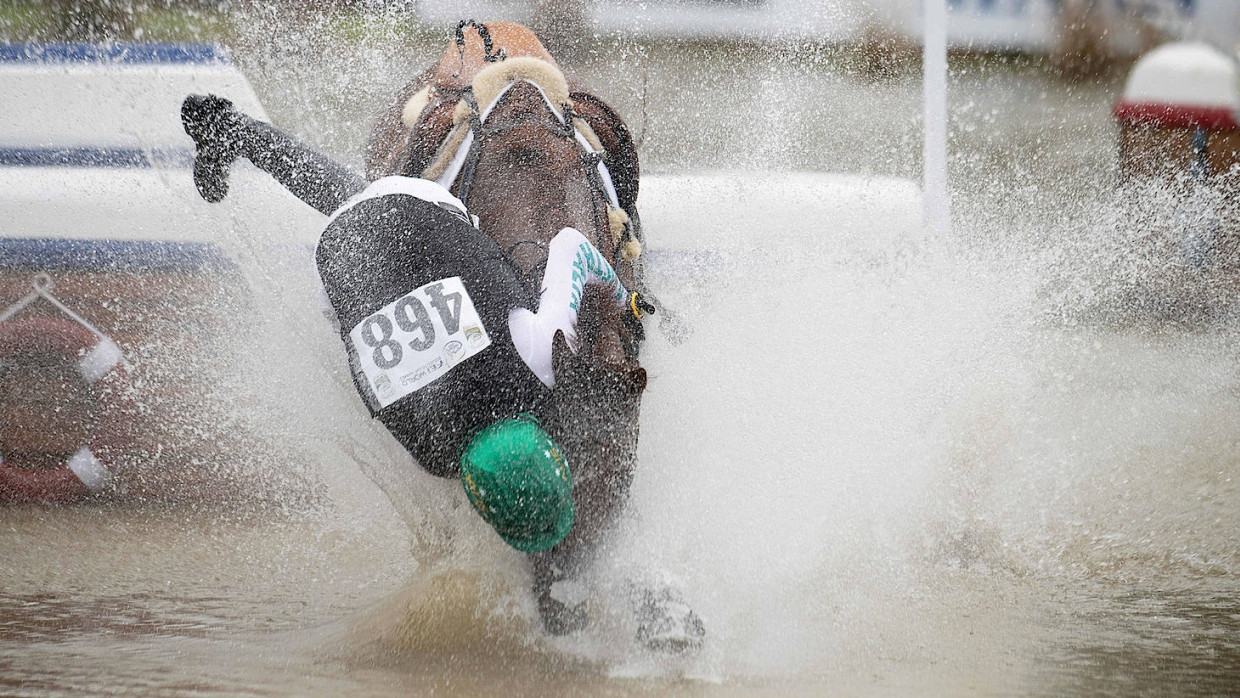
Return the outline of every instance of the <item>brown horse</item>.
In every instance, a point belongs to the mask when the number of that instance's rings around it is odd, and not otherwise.
[[[369,179],[396,174],[436,179],[453,191],[480,220],[480,228],[504,248],[524,273],[531,289],[537,291],[551,238],[567,226],[580,230],[606,256],[627,288],[634,291],[639,280],[636,199],[638,168],[632,141],[623,123],[605,103],[579,89],[575,91],[532,32],[520,25],[463,23],[444,57],[404,89],[377,127],[367,147]],[[642,327],[626,312],[589,287],[580,310],[578,352],[571,351],[559,336],[553,351],[556,385],[544,418],[549,431],[563,446],[572,469],[577,520],[570,535],[552,550],[534,556],[535,588],[547,630],[558,633],[570,631],[585,621],[580,608],[569,608],[551,598],[550,585],[580,570],[626,500],[635,467],[640,401],[647,377],[637,360]]]

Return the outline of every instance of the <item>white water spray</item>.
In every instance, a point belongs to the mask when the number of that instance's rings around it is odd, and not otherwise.
[[[1071,202],[1043,185],[1017,190],[1009,170],[957,158],[957,229],[917,255],[916,237],[947,223],[944,66],[927,40],[925,199],[912,181],[844,176],[836,188],[762,170],[789,166],[918,176],[904,168],[918,141],[916,81],[869,82],[796,62],[742,56],[726,70],[677,46],[656,74],[649,170],[694,172],[738,160],[752,170],[710,183],[691,177],[676,187],[643,178],[641,202],[652,256],[684,235],[704,254],[652,269],[652,287],[699,330],[684,346],[669,346],[654,332],[646,351],[652,383],[644,406],[641,467],[630,504],[633,519],[599,569],[600,587],[638,562],[682,578],[688,598],[708,623],[710,641],[693,674],[718,678],[725,686],[658,683],[659,668],[564,663],[563,657],[607,660],[633,636],[606,628],[543,653],[520,560],[472,513],[458,485],[423,473],[359,405],[338,343],[312,303],[313,270],[275,265],[266,245],[289,235],[226,233],[266,314],[256,317],[283,370],[263,372],[280,404],[233,399],[232,421],[255,424],[282,455],[270,465],[323,471],[323,522],[267,530],[268,521],[229,523],[224,513],[98,511],[5,512],[5,592],[26,592],[3,608],[10,623],[0,660],[17,668],[0,680],[110,692],[200,690],[205,695],[451,692],[596,694],[717,693],[904,695],[1226,694],[1235,681],[1238,481],[1236,332],[1129,332],[1038,324],[1050,305],[1068,318],[1086,298],[1158,273],[1142,266],[1152,227],[1129,214]],[[371,117],[359,106],[380,103],[428,59],[406,45],[359,51],[356,43],[308,40],[282,19],[254,35],[277,122],[353,158]],[[1036,136],[1039,155],[1018,165],[1060,171],[1100,159],[1103,128],[1084,99],[1104,89],[995,74],[954,77],[963,121],[971,103],[1048,90],[1055,117],[1031,122],[1026,109],[976,119],[986,136],[960,151],[1013,161],[1008,133]],[[1009,206],[979,224],[973,192],[989,188],[1027,197],[1037,211]],[[622,63],[595,68],[600,88],[623,85]],[[410,531],[382,529],[391,517],[372,481],[381,485]],[[228,202],[286,197],[238,185]],[[222,387],[229,398],[254,392],[246,373]],[[399,588],[391,603],[371,606],[375,593]],[[769,140],[753,137],[792,122],[796,128]],[[1146,199],[1150,212],[1168,213],[1161,199]]]
[[[946,159],[947,119],[946,99],[947,89],[947,15],[946,0],[924,0],[924,29],[923,90],[924,96],[923,197],[925,229],[934,239],[940,239],[947,232],[950,221],[950,203],[947,185]]]

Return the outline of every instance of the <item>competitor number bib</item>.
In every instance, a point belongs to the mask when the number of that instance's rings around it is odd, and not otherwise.
[[[450,277],[419,287],[361,321],[349,333],[361,372],[366,378],[381,409],[429,384],[490,345],[490,339],[460,278]]]

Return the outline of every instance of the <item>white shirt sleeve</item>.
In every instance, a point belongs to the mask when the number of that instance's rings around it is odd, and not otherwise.
[[[571,349],[577,351],[576,327],[580,303],[586,283],[605,286],[618,307],[627,308],[629,293],[618,279],[613,268],[593,244],[574,228],[564,228],[550,241],[546,266],[541,286],[537,313],[524,308],[515,308],[510,311],[508,322],[511,336],[519,355],[540,380],[549,387],[554,387],[555,379],[552,364],[552,344],[556,331],[562,331]]]

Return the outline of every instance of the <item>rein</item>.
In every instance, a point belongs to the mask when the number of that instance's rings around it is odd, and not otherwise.
[[[494,50],[492,38],[486,24],[477,22],[473,20],[461,20],[455,28],[454,36],[461,66],[453,77],[459,77],[461,72],[464,68],[464,57],[466,41],[464,34],[465,27],[471,27],[475,29],[484,43],[484,61],[490,63],[501,61],[506,58],[506,52],[502,48],[497,51]]]

